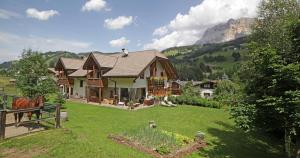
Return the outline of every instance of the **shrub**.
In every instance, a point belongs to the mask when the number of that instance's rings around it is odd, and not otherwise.
[[[171,153],[171,151],[169,147],[165,145],[163,145],[159,147],[155,150],[162,155],[165,155]]]
[[[227,80],[223,80],[219,82],[217,87],[215,91],[215,95],[214,100],[221,102],[224,104],[229,105],[236,105],[239,101],[243,97],[241,92],[241,88],[238,84],[231,82],[233,81]]]
[[[161,131],[164,135],[165,134],[171,137],[175,137],[176,141],[176,143],[180,146],[184,146],[186,144],[193,142],[193,139],[192,139],[188,137],[177,133],[173,133],[168,131],[163,130]]]
[[[180,105],[184,104],[198,106],[214,108],[221,108],[221,104],[220,103],[216,101],[210,100],[203,98],[195,96],[189,96],[184,95],[180,96],[176,96],[178,97],[170,96],[168,99],[172,102],[178,104],[182,104]]]

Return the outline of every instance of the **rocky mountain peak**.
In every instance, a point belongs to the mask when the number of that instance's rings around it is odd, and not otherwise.
[[[246,36],[250,34],[251,32],[251,25],[254,23],[255,19],[253,18],[241,18],[239,19],[231,19],[224,23],[219,24],[207,29],[200,40],[195,43],[197,44],[201,44],[216,43],[220,43],[229,41]]]

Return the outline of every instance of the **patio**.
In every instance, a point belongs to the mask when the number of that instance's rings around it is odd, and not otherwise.
[[[94,102],[87,102],[86,99],[79,99],[72,98],[68,99],[68,101],[80,103],[82,103],[98,106],[107,107],[120,109],[129,110],[129,106],[121,105],[116,105],[101,103],[101,104]],[[141,104],[139,105],[133,109],[130,110],[137,110],[141,109],[150,108],[155,106],[154,104],[152,105],[147,105]]]

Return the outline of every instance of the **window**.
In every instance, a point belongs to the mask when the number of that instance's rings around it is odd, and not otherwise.
[[[164,77],[164,72],[161,72],[161,77]]]
[[[80,80],[80,87],[83,87],[83,80]]]
[[[204,84],[204,88],[210,88],[210,84]]]

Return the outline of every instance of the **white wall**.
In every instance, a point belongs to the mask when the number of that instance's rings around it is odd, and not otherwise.
[[[86,78],[74,78],[73,94],[73,97],[77,97],[76,94],[78,94],[78,97],[82,97],[85,98],[86,96]],[[80,80],[83,80],[83,87],[80,87]]]
[[[147,77],[150,77],[150,66],[149,66],[145,69],[144,74],[144,79],[139,78],[134,81],[135,78],[113,78],[111,79],[117,82],[117,83],[116,87],[121,88],[146,88],[147,86]],[[157,64],[157,68],[156,77],[161,77],[161,71],[162,73],[163,71],[166,78],[166,74],[162,66],[158,61]],[[110,80],[108,80],[108,87],[114,88],[114,82]]]
[[[201,88],[200,90],[200,94],[202,98],[212,98],[213,96],[214,90],[212,89],[207,89]],[[208,93],[211,95],[208,97],[207,97],[203,94]]]
[[[134,83],[134,79],[136,78],[113,78],[111,79],[117,82],[116,87],[121,88],[146,88],[147,86],[147,80],[146,78],[144,79],[137,78]],[[115,83],[113,81],[109,80],[108,81],[108,87],[113,88],[115,87]]]

